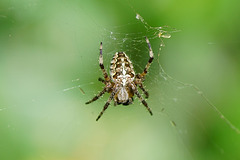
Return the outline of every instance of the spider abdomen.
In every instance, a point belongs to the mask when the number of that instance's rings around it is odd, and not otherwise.
[[[129,81],[132,82],[134,80],[135,72],[134,72],[132,63],[127,55],[123,52],[116,52],[111,62],[110,69],[110,75],[113,82],[120,82],[124,87]]]

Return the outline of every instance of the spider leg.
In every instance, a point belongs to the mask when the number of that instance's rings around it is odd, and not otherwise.
[[[153,114],[150,108],[149,108],[147,103],[144,99],[144,97],[143,99],[140,93],[139,93],[135,85],[136,84],[131,84],[131,86],[134,92],[140,100],[145,107],[146,107],[150,114],[150,115],[154,115]]]
[[[145,89],[142,83],[139,83],[139,88],[142,90],[146,97],[147,99],[149,96],[149,94]]]
[[[101,78],[97,78],[99,79],[97,80],[105,84],[105,80]]]
[[[99,100],[99,96],[100,97],[107,91],[106,86],[99,94],[94,97],[89,101],[84,104],[88,104],[93,102],[97,100],[98,98]]]
[[[143,85],[142,81],[144,81],[144,79],[140,77],[142,76],[139,74],[138,73],[135,77],[134,83],[139,86],[140,89],[142,90],[146,97],[147,99],[149,96],[149,94],[145,89]]]
[[[117,99],[115,95],[113,99],[114,101],[114,106],[117,106]]]
[[[105,104],[102,111],[101,111],[96,120],[97,121],[100,119],[104,112],[108,107],[109,106],[111,101],[114,97],[114,96],[117,91],[118,90],[114,90],[111,94],[109,98]]]
[[[140,75],[142,78],[146,75],[151,64],[154,58],[153,56],[153,52],[151,46],[151,45],[147,37],[145,37],[146,39],[146,41],[148,45],[149,51],[149,55],[150,57],[148,61],[147,65],[146,65],[144,70]]]
[[[105,69],[104,68],[103,61],[102,48],[102,41],[100,44],[100,51],[99,60],[99,64],[104,76],[105,81],[108,81],[106,82],[110,81],[110,79]]]

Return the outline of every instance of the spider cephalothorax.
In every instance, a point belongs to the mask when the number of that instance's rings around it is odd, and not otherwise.
[[[114,105],[120,104],[127,105],[131,104],[132,103],[134,94],[138,95],[137,96],[143,104],[148,110],[151,115],[152,115],[152,111],[151,110],[148,106],[146,102],[138,91],[137,86],[143,91],[146,96],[147,99],[148,97],[148,93],[144,88],[142,83],[146,74],[147,74],[148,70],[153,59],[153,54],[151,46],[147,37],[146,36],[146,41],[148,45],[149,49],[149,54],[150,58],[144,70],[141,74],[135,74],[132,63],[128,57],[124,52],[116,52],[111,61],[110,70],[110,78],[108,75],[105,69],[104,70],[102,51],[102,41],[100,44],[100,49],[99,64],[104,76],[104,79],[99,78],[99,81],[103,82],[105,85],[104,89],[90,101],[86,102],[86,104],[88,104],[92,102],[97,100],[100,97],[106,92],[112,93],[104,106],[104,107],[102,111],[99,115],[96,120],[97,120],[101,117],[103,113],[108,107],[112,99],[113,101],[114,99]]]

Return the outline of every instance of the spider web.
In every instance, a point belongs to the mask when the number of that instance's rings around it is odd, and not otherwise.
[[[1,80],[0,133],[1,146],[0,159],[87,159],[146,159],[150,157],[154,159],[206,159],[198,154],[207,154],[207,150],[218,158],[230,151],[208,131],[215,129],[214,124],[221,124],[217,129],[221,131],[239,134],[239,130],[208,98],[196,85],[182,82],[172,77],[164,69],[164,57],[169,53],[167,48],[175,48],[171,44],[172,36],[176,39],[181,31],[170,26],[154,27],[149,24],[140,13],[129,7],[133,13],[128,15],[128,19],[121,25],[111,24],[107,21],[102,22],[95,17],[99,17],[90,13],[94,10],[81,9],[70,3],[58,3],[50,2],[45,6],[37,1],[27,1],[20,5],[14,2],[7,3],[6,9],[1,9],[0,19],[6,26],[2,30],[3,35],[1,39],[1,70],[2,76]],[[103,54],[105,69],[109,69],[110,60],[116,51],[124,51],[133,63],[136,74],[142,72],[149,58],[148,48],[145,39],[146,35],[149,39],[153,49],[155,58],[150,68],[144,84],[150,95],[147,102],[153,113],[152,117],[136,97],[133,105],[115,107],[111,104],[99,121],[95,122],[96,117],[102,109],[109,96],[107,93],[94,103],[87,105],[83,104],[103,89],[103,84],[96,80],[102,76],[98,63],[99,49],[100,42],[103,41]],[[36,12],[42,13],[35,17]],[[57,13],[52,12],[53,7]],[[229,142],[238,141],[235,139]]]
[[[182,31],[169,26],[155,27],[150,26],[139,13],[136,13],[135,19],[133,21],[123,25],[111,27],[102,27],[102,30],[100,38],[103,43],[103,52],[105,69],[108,69],[110,60],[116,51],[125,51],[133,63],[136,73],[140,73],[143,71],[148,59],[148,48],[145,41],[145,36],[148,37],[152,46],[155,56],[154,64],[150,68],[150,72],[146,78],[145,86],[148,90],[150,94],[150,98],[147,101],[152,109],[155,116],[161,117],[166,120],[173,129],[177,136],[178,141],[184,146],[188,158],[195,159],[195,156],[193,152],[192,145],[188,142],[190,137],[199,138],[199,141],[204,140],[209,142],[220,156],[224,151],[221,145],[212,140],[207,130],[206,124],[209,123],[202,117],[206,112],[210,112],[215,116],[214,120],[219,119],[224,126],[227,126],[238,134],[240,134],[240,130],[229,120],[224,115],[207,97],[203,91],[193,84],[183,82],[176,79],[166,73],[161,64],[161,54],[164,53],[165,42],[174,34]],[[79,88],[82,94],[90,99],[102,89],[97,90],[98,86],[97,77],[102,77],[102,73],[97,69],[98,73],[92,72],[90,73],[97,76],[92,76],[91,83],[82,84],[63,89],[64,92]],[[97,100],[100,101],[97,105],[105,105],[108,96],[104,96]],[[97,57],[95,61],[89,62],[96,67],[94,68],[99,68],[97,59],[99,54],[96,54]],[[112,107],[109,108],[104,114],[102,119],[108,119],[108,115]],[[134,107],[142,106],[136,97],[135,98]],[[86,85],[90,85],[95,86],[90,91]],[[71,81],[76,82],[80,81],[79,78]],[[94,111],[94,115],[97,116],[98,112]],[[129,28],[135,28],[130,32]],[[93,104],[88,106],[97,106]],[[141,111],[145,109],[143,106]],[[101,106],[99,112],[102,110]],[[139,112],[138,110],[134,112]]]

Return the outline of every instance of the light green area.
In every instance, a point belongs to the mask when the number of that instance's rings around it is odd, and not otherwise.
[[[197,85],[231,123],[240,129],[240,92],[240,31],[240,2],[232,0],[203,1],[161,1],[157,0],[143,1],[116,1],[78,0],[73,1],[13,0],[1,0],[0,6],[0,160],[7,160],[141,160],[192,160],[213,160],[240,159],[240,135],[228,126],[198,92],[193,89],[179,84],[174,80],[166,79],[158,74],[162,73],[157,62],[157,54],[145,84],[151,95],[147,102],[154,112],[152,118],[136,98],[132,106],[110,106],[99,122],[94,122],[109,94],[92,104],[84,105],[87,101],[100,91],[103,85],[96,80],[102,75],[99,69],[98,62],[99,42],[103,41],[105,64],[108,64],[114,51],[114,43],[104,29],[108,28],[112,29],[116,26],[124,26],[124,32],[132,33],[138,31],[143,31],[142,36],[144,36],[144,28],[138,27],[139,23],[135,18],[136,12],[140,14],[150,26],[168,25],[176,28],[182,32],[173,33],[171,38],[164,41],[166,46],[162,50],[159,60],[165,71],[175,79]],[[149,58],[143,55],[139,56],[132,53],[132,59],[137,70],[141,70]],[[158,48],[159,42],[152,41],[153,50]],[[80,84],[84,94],[78,88],[69,89]],[[170,121],[174,121],[176,126],[171,125]]]

